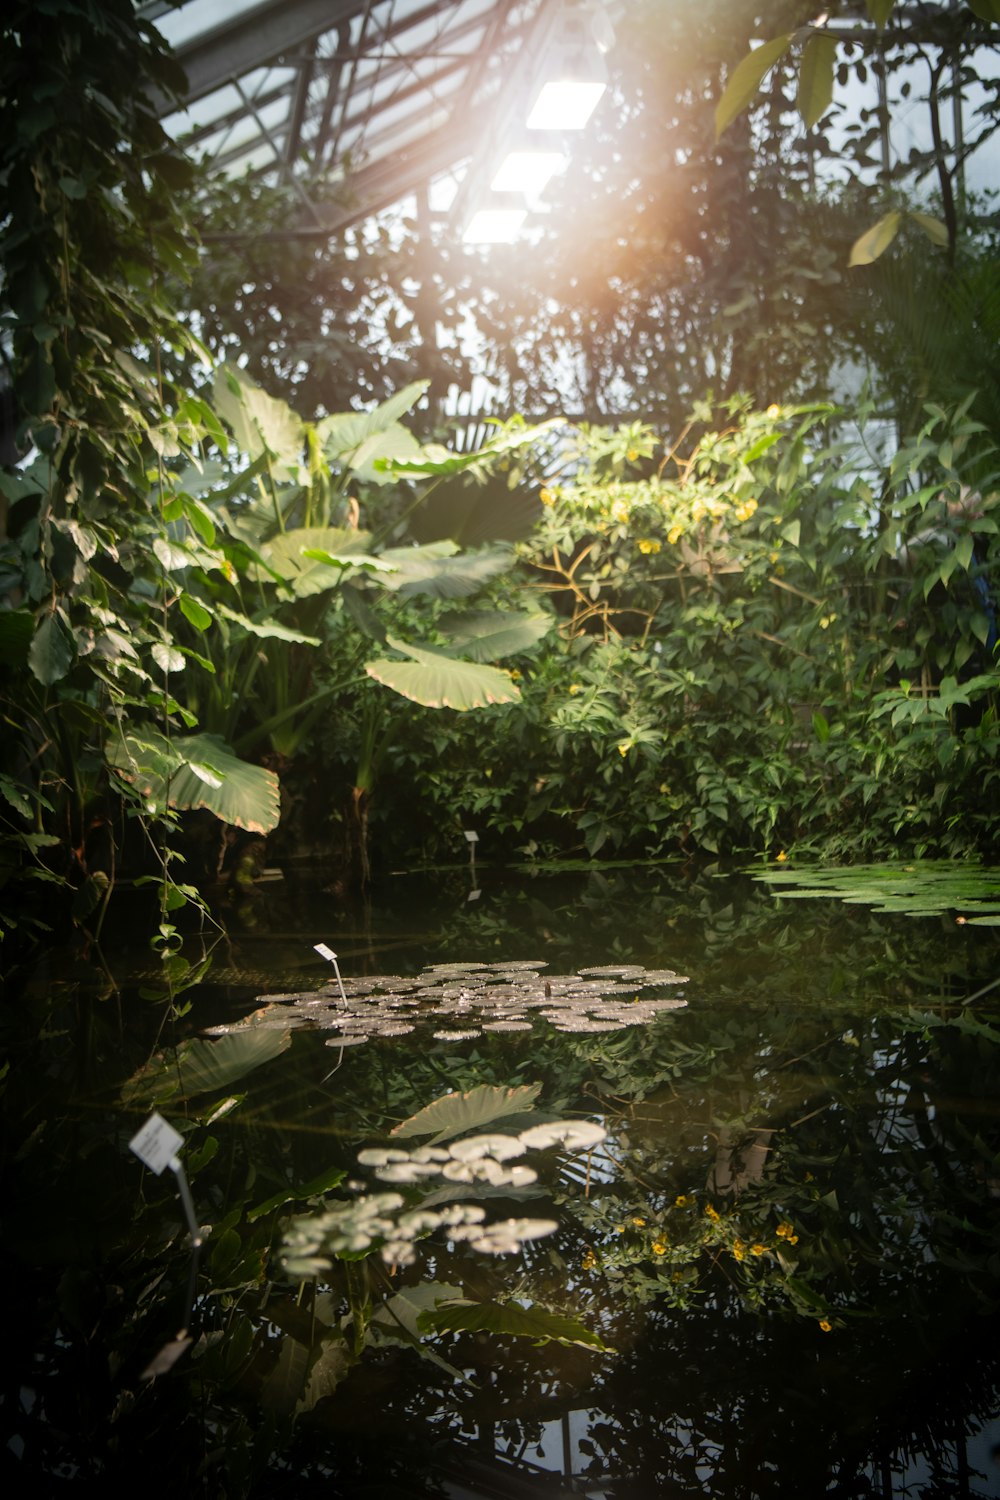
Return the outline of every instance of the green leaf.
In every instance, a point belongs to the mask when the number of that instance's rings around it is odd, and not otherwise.
[[[733,71],[725,89],[716,107],[715,115],[716,137],[720,137],[732,122],[751,101],[757,92],[765,76],[788,48],[792,36],[788,34],[776,37],[766,42],[743,58]]]
[[[310,1357],[310,1348],[287,1334],[283,1340],[277,1363],[261,1387],[260,1402],[265,1411],[276,1417],[287,1417],[295,1410],[305,1391]]]
[[[189,594],[181,593],[178,600],[178,604],[181,612],[193,627],[199,631],[205,631],[212,622],[212,616],[208,609],[198,600]]]
[[[513,560],[510,548],[499,546],[456,555],[455,543],[440,541],[420,547],[403,547],[386,550],[382,555],[383,561],[394,565],[394,573],[382,580],[386,588],[405,597],[421,594],[434,598],[462,598],[474,593],[486,583],[509,568]]]
[[[508,674],[494,667],[454,659],[442,653],[407,645],[389,636],[386,643],[390,648],[403,652],[410,659],[403,662],[383,657],[366,664],[366,671],[372,678],[412,701],[434,708],[449,708],[462,712],[495,704],[518,701],[519,689]]]
[[[440,622],[440,627],[449,637],[451,648],[476,662],[485,662],[531,649],[549,632],[553,617],[540,612],[526,613],[495,611],[465,612],[447,617]]]
[[[874,262],[888,247],[896,237],[903,217],[902,212],[894,210],[884,216],[856,240],[852,248],[849,259],[849,266],[867,265]]]
[[[957,565],[967,572],[970,568],[973,560],[974,546],[974,537],[970,534],[966,534],[959,538],[954,550],[954,554]]]
[[[152,551],[161,564],[165,571],[170,572],[190,567],[195,560],[191,553],[184,547],[176,545],[163,536],[158,536],[153,540]]]
[[[249,633],[259,638],[284,640],[288,642],[318,647],[321,643],[319,638],[303,634],[292,629],[271,618],[256,621],[235,610],[221,604],[216,608],[219,615],[239,625]]]
[[[104,749],[110,767],[158,807],[168,806],[180,810],[205,809],[225,823],[264,835],[277,826],[280,814],[280,790],[277,776],[272,771],[240,761],[220,739],[208,734],[179,737],[169,740],[154,730],[110,740]]]
[[[182,498],[182,505],[183,511],[193,529],[203,543],[210,547],[214,545],[216,536],[216,530],[213,518],[205,506],[199,501],[185,494]]]
[[[524,1307],[516,1302],[476,1302],[463,1299],[441,1304],[420,1314],[418,1321],[422,1330],[438,1332],[484,1332],[530,1338],[541,1344],[553,1342],[590,1348],[603,1352],[611,1352],[598,1335],[573,1318],[551,1312],[538,1306]]]
[[[255,460],[266,455],[271,459],[273,472],[277,478],[295,480],[299,477],[304,441],[304,428],[301,420],[284,401],[269,396],[235,365],[225,365],[216,370],[213,380],[213,396],[217,410],[229,426],[242,450]]]
[[[835,38],[825,33],[812,35],[803,50],[800,66],[797,107],[807,129],[812,129],[832,103],[834,72],[836,62],[837,44]]]
[[[26,819],[32,816],[32,808],[22,788],[6,775],[0,772],[0,794],[14,810]]]
[[[183,670],[186,664],[184,655],[178,650],[163,642],[155,642],[150,649],[153,659],[164,673],[171,673]]]
[[[367,549],[371,541],[370,533],[347,528],[311,527],[291,529],[273,538],[261,549],[263,560],[290,585],[297,598],[305,598],[339,587],[344,575],[344,564],[341,560],[334,565],[316,560],[307,553],[323,552],[340,559],[357,558],[364,561],[369,556]]]
[[[76,656],[76,641],[60,610],[56,610],[47,616],[34,634],[28,654],[28,663],[33,676],[46,687],[65,678]]]
[[[234,1082],[284,1052],[291,1044],[291,1028],[283,1030],[250,1025],[213,1040],[194,1038],[155,1056],[126,1082],[122,1090],[122,1103],[129,1107],[144,1107],[164,1098],[186,1098],[227,1088]]]
[[[429,380],[421,380],[410,384],[368,413],[348,412],[331,415],[315,425],[322,446],[328,457],[338,459],[354,453],[368,439],[377,434],[384,433],[398,423],[398,419],[413,408],[430,385]]]
[[[491,1085],[480,1085],[466,1093],[452,1093],[440,1097],[394,1128],[389,1134],[397,1138],[434,1134],[433,1144],[443,1142],[470,1130],[476,1130],[489,1123],[533,1109],[542,1085],[536,1083],[507,1088]]]
[[[909,216],[928,237],[934,245],[940,248],[947,248],[949,244],[949,231],[944,221],[937,217],[923,212],[910,210]]]
[[[894,7],[895,0],[865,0],[869,16],[874,23],[881,29],[885,27]]]

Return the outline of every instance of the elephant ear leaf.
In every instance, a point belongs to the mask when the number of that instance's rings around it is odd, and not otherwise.
[[[491,705],[517,701],[520,696],[519,689],[509,674],[495,667],[457,659],[438,651],[410,646],[388,635],[385,642],[390,648],[403,654],[408,659],[379,658],[367,664],[366,671],[373,679],[410,700],[432,708],[449,708],[462,712]]]
[[[181,810],[205,809],[225,823],[262,835],[276,828],[280,813],[280,790],[277,776],[272,772],[239,759],[218,737],[207,734],[180,736],[169,740],[154,730],[126,735],[108,742],[105,753],[110,767],[155,807]]]

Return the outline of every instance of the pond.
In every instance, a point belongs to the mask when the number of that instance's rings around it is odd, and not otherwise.
[[[825,894],[794,901],[745,874],[654,868],[514,872],[472,868],[385,878],[366,906],[352,904],[313,870],[289,870],[228,902],[208,973],[168,1020],[152,998],[140,914],[124,912],[103,979],[92,955],[54,950],[5,1011],[6,1326],[4,1476],[35,1495],[120,1478],[154,1493],[352,1497],[606,1496],[979,1496],[999,1494],[1000,1043],[997,930],[955,912],[881,912]],[[203,1248],[194,1255],[175,1171],[146,1171],[129,1144],[155,1111],[174,1128]],[[315,944],[335,950],[342,987]]]

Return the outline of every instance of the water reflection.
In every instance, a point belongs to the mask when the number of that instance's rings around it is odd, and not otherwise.
[[[193,1493],[357,1496],[527,1494],[533,1472],[541,1489],[612,1497],[996,1494],[988,1425],[996,1412],[1000,1054],[988,999],[970,1010],[959,1003],[996,977],[997,936],[937,918],[916,922],[823,902],[786,908],[743,879],[665,877],[645,871],[512,879],[480,870],[481,899],[468,906],[461,872],[422,890],[408,877],[369,910],[336,909],[314,885],[269,887],[252,931],[234,931],[224,965],[162,1040],[171,1047],[239,1019],[263,992],[319,987],[327,976],[310,945],[333,940],[346,979],[393,970],[411,981],[425,964],[546,960],[553,974],[629,963],[690,974],[686,1005],[624,1032],[566,1035],[530,1013],[531,1030],[436,1041],[437,1019],[348,1050],[332,1078],[324,1034],[301,1029],[250,1073],[199,1093],[187,1079],[163,1107],[181,1130],[198,1213],[210,1228],[190,1354],[155,1382],[140,1379],[151,1355],[174,1337],[188,1272],[182,1223],[169,1183],[140,1178],[124,1147],[139,1117],[121,1106],[121,1082],[145,1063],[154,1021],[130,998],[120,1033],[113,1008],[77,987],[37,983],[6,1027],[15,1046],[5,1102],[7,1170],[22,1232],[5,1245],[9,1283],[19,1289],[8,1351],[4,1417],[11,1472],[38,1485],[133,1474],[169,1458],[175,1482]],[[284,1282],[275,1256],[284,1219],[347,1196],[359,1153],[435,1099],[484,1087],[530,1089],[540,1114],[601,1121],[609,1138],[591,1151],[547,1150],[531,1203],[496,1197],[497,1218],[551,1213],[560,1228],[502,1265],[437,1233],[421,1241],[410,1267],[344,1258],[314,1290]],[[587,1330],[608,1349],[502,1331],[519,1309]],[[453,1312],[459,1302],[493,1310],[479,1329]]]

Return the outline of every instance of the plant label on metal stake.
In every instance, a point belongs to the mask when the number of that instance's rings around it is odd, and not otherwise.
[[[341,976],[336,953],[324,943],[313,944],[316,952],[325,960],[332,963],[336,976],[341,998],[345,1007],[349,1005]]]
[[[183,1144],[183,1136],[157,1113],[153,1113],[129,1144],[130,1148],[139,1158],[147,1168],[159,1176],[175,1160],[177,1148]]]

